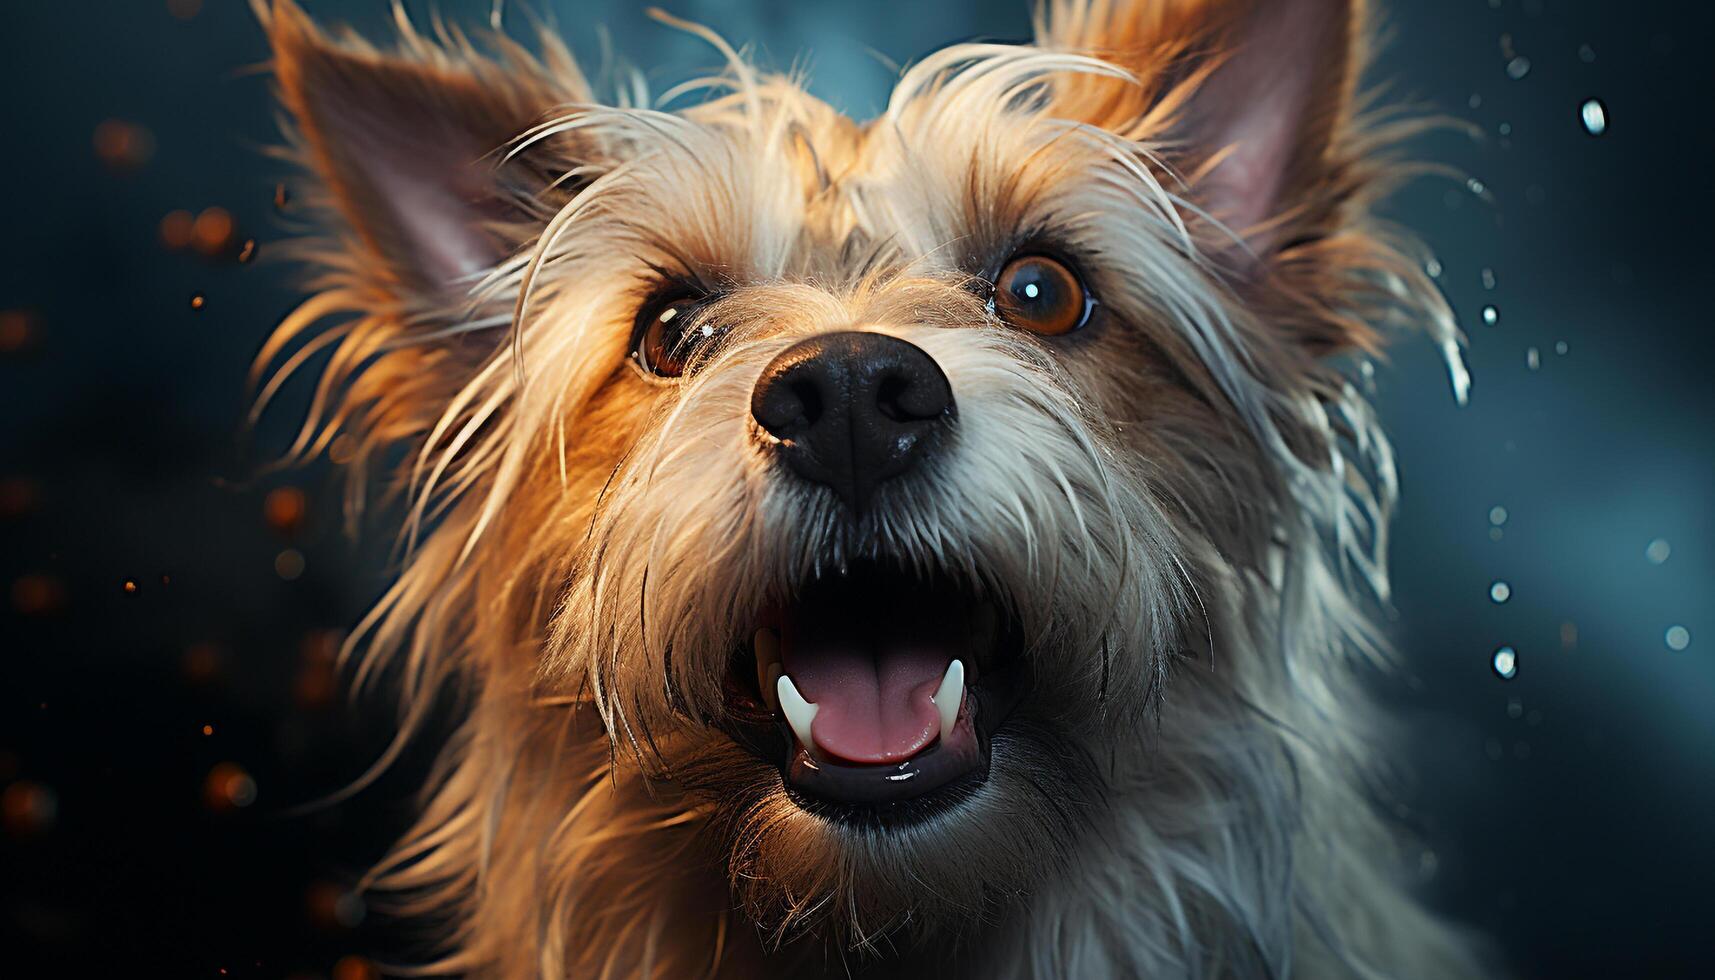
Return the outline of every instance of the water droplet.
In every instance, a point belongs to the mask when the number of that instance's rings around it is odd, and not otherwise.
[[[200,292],[195,292],[190,299],[190,305],[193,310],[202,310],[206,304],[206,298],[204,294]]]
[[[1498,505],[1491,508],[1489,515],[1489,520],[1491,524],[1498,527],[1505,524],[1509,516],[1507,509],[1503,506]]]
[[[1511,594],[1511,589],[1509,584],[1503,581],[1496,581],[1491,586],[1489,593],[1493,602],[1500,604],[1507,602],[1510,598]]]
[[[1561,341],[1557,341],[1555,345],[1555,351],[1557,355],[1566,355],[1569,351],[1569,346],[1567,342],[1563,340]]]
[[[1605,132],[1607,124],[1605,105],[1598,99],[1592,98],[1585,101],[1580,108],[1580,117],[1586,131],[1592,136],[1600,136]]]
[[[1691,640],[1689,630],[1681,625],[1673,625],[1666,630],[1665,637],[1666,645],[1673,651],[1683,651],[1688,647]]]
[[[1509,77],[1515,80],[1523,79],[1529,72],[1531,68],[1531,63],[1529,59],[1521,55],[1512,58],[1506,65],[1506,72]]]
[[[1645,554],[1648,561],[1657,565],[1663,564],[1671,556],[1671,547],[1668,541],[1660,537],[1651,541],[1646,548]]]
[[[1482,317],[1485,323],[1489,326],[1493,326],[1497,325],[1499,317],[1498,309],[1493,305],[1484,305],[1482,312]]]
[[[1481,277],[1483,285],[1486,290],[1493,290],[1496,285],[1496,277],[1494,271],[1490,268],[1485,268],[1481,270]]]
[[[1532,371],[1537,371],[1540,367],[1540,353],[1537,347],[1532,346],[1527,349],[1526,358],[1527,368]]]
[[[1597,55],[1591,45],[1587,44],[1581,44],[1578,50],[1578,56],[1581,61],[1585,63],[1593,63]]]
[[[1515,697],[1509,699],[1507,707],[1507,714],[1509,718],[1517,719],[1523,717],[1524,711],[1521,699]]]
[[[1516,651],[1511,646],[1503,646],[1494,653],[1492,661],[1493,670],[1502,680],[1509,680],[1516,676],[1518,663]]]
[[[1425,266],[1425,270],[1428,275],[1433,278],[1439,278],[1442,274],[1444,270],[1442,264],[1436,259],[1430,258]]]
[[[255,257],[257,249],[257,242],[253,239],[247,239],[237,256],[237,261],[242,264],[249,264]]]
[[[1501,122],[1497,128],[1499,135],[1506,137],[1511,135],[1513,127],[1509,122]]]
[[[1472,177],[1467,180],[1466,185],[1469,191],[1474,195],[1485,201],[1491,199],[1485,183],[1478,178]]]
[[[1480,94],[1473,93],[1468,100],[1468,106],[1472,109],[1476,109],[1480,107],[1483,101]]]

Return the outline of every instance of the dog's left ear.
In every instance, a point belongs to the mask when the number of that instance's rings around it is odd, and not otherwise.
[[[1147,134],[1164,146],[1174,168],[1189,179],[1193,202],[1242,240],[1243,247],[1229,250],[1234,267],[1267,260],[1282,246],[1326,230],[1341,166],[1337,150],[1351,117],[1363,4],[1360,0],[1051,0],[1036,29],[1040,46],[1090,55],[1128,70],[1138,84],[1092,75],[1058,77],[1051,88],[1052,113],[1127,135]]]

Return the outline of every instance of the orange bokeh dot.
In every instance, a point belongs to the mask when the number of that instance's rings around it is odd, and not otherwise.
[[[98,157],[111,168],[117,170],[133,169],[147,162],[154,152],[154,137],[146,127],[116,119],[108,119],[101,122],[94,131],[93,144]]]
[[[205,683],[216,678],[220,674],[222,656],[219,647],[209,641],[194,644],[187,648],[182,660],[181,667],[186,679],[194,683]]]
[[[222,762],[213,767],[205,780],[204,789],[205,800],[210,809],[220,812],[248,806],[255,801],[257,790],[255,782],[245,769],[234,762]]]
[[[33,835],[51,829],[58,809],[57,795],[49,788],[30,781],[19,781],[8,785],[0,795],[0,821],[9,833],[19,836]]]
[[[160,236],[163,243],[171,249],[182,249],[188,247],[191,243],[194,232],[195,218],[188,210],[174,210],[162,217],[160,224]]]
[[[216,255],[222,252],[230,245],[235,229],[235,224],[231,215],[226,209],[219,207],[209,207],[201,212],[195,219],[193,226],[192,237],[196,249],[206,255]]]
[[[277,531],[288,536],[295,532],[303,520],[306,510],[306,499],[304,493],[296,487],[286,486],[274,489],[267,494],[264,503],[264,517],[268,524]]]
[[[366,958],[354,955],[350,955],[341,958],[335,965],[332,972],[332,980],[378,980],[380,973],[375,964]]]
[[[21,351],[28,347],[34,339],[35,331],[34,317],[25,311],[17,310],[0,311],[0,354]]]
[[[21,477],[0,479],[0,518],[12,518],[24,516],[36,509],[42,496],[40,485],[32,479]]]
[[[33,573],[24,575],[14,581],[11,595],[14,608],[20,613],[26,615],[47,615],[58,611],[65,605],[66,597],[65,587],[57,577],[46,573]]]

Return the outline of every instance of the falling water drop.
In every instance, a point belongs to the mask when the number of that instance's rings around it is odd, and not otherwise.
[[[1527,368],[1531,371],[1537,371],[1540,367],[1540,353],[1537,347],[1532,346],[1527,349],[1526,358]]]
[[[1587,44],[1581,44],[1578,50],[1578,56],[1581,61],[1585,63],[1593,63],[1597,55],[1591,45]]]
[[[1517,653],[1511,646],[1504,646],[1495,651],[1492,661],[1493,670],[1502,680],[1509,680],[1516,676],[1517,670]]]
[[[1491,524],[1498,527],[1506,523],[1509,516],[1507,509],[1503,506],[1498,505],[1490,509],[1489,518]]]
[[[1565,356],[1569,351],[1569,346],[1567,342],[1563,340],[1555,342],[1555,354]]]
[[[1671,556],[1671,547],[1668,541],[1660,537],[1651,541],[1646,548],[1645,554],[1647,560],[1653,564],[1662,565]]]
[[[190,300],[190,305],[193,310],[200,310],[204,308],[206,304],[206,296],[200,292],[192,293]]]
[[[1673,651],[1683,651],[1688,647],[1691,639],[1689,630],[1681,625],[1673,625],[1666,630],[1665,637],[1666,645]]]
[[[1607,125],[1607,119],[1605,105],[1600,99],[1590,98],[1583,103],[1580,109],[1580,118],[1587,133],[1592,136],[1600,136],[1605,132]]]
[[[1498,309],[1493,305],[1484,305],[1482,312],[1482,317],[1485,323],[1489,326],[1493,326],[1497,325],[1499,317]]]
[[[1506,74],[1514,80],[1523,79],[1529,72],[1531,68],[1531,63],[1529,59],[1521,55],[1512,58],[1506,65]]]
[[[1511,595],[1511,589],[1509,584],[1504,581],[1496,581],[1491,586],[1489,593],[1492,601],[1498,604],[1502,604],[1508,601]]]
[[[1483,286],[1485,290],[1493,290],[1496,286],[1496,277],[1494,271],[1490,268],[1485,267],[1481,271],[1481,277]]]

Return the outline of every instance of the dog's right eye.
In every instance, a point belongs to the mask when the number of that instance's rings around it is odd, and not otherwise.
[[[632,355],[642,368],[659,377],[676,378],[683,374],[688,356],[697,343],[712,332],[706,327],[697,327],[695,312],[704,299],[697,296],[679,293],[660,297],[650,302],[640,311],[638,338]]]

